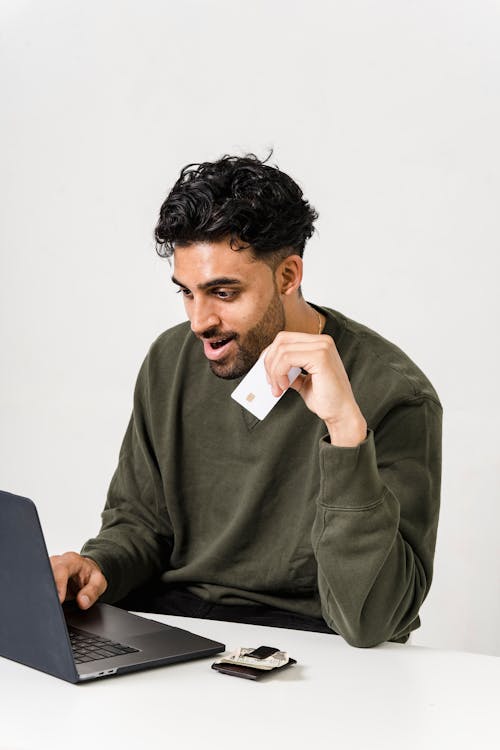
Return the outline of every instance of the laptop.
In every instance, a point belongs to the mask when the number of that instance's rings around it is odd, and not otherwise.
[[[109,676],[213,655],[225,650],[225,645],[187,631],[132,614],[119,608],[97,602],[89,610],[83,611],[73,602],[60,604],[47,550],[35,504],[27,498],[0,491],[0,601],[2,605],[0,620],[0,655],[73,683],[78,683]]]

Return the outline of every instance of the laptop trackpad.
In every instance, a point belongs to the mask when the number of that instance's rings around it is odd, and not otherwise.
[[[194,656],[197,655],[212,654],[218,651],[224,650],[224,646],[207,638],[182,629],[172,627],[162,633],[150,633],[144,636],[137,636],[129,640],[128,645],[140,649],[142,657],[155,656],[161,655],[161,657],[172,656],[179,658],[190,654]]]
[[[158,631],[164,631],[168,626],[150,619],[134,615],[117,607],[99,603],[94,604],[89,610],[82,610],[72,602],[64,604],[64,612],[67,623],[72,626],[106,638],[114,640],[124,639],[128,637],[137,636]]]

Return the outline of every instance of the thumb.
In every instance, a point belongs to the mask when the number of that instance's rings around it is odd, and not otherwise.
[[[90,590],[89,586],[85,586],[85,587],[81,589],[76,598],[78,604],[81,609],[87,609],[94,604],[97,598],[94,593],[94,592]]]
[[[76,598],[78,604],[81,609],[87,609],[91,607],[104,592],[107,587],[107,582],[100,570],[95,569],[92,572],[86,585],[81,588]]]

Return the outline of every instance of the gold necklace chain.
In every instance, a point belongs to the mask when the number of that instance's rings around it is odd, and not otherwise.
[[[319,325],[318,330],[318,335],[320,335],[321,334],[323,325],[320,313],[316,310],[318,317],[318,321]]]

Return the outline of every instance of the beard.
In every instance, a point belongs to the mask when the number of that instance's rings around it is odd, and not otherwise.
[[[215,375],[223,379],[236,379],[246,374],[257,361],[262,351],[272,343],[278,332],[285,328],[285,315],[283,306],[277,288],[268,307],[259,321],[244,337],[240,343],[240,334],[236,334],[234,340],[237,346],[237,351],[235,355],[228,356],[220,360],[209,361],[210,368]],[[204,335],[208,338],[215,334],[208,332],[210,336]]]

